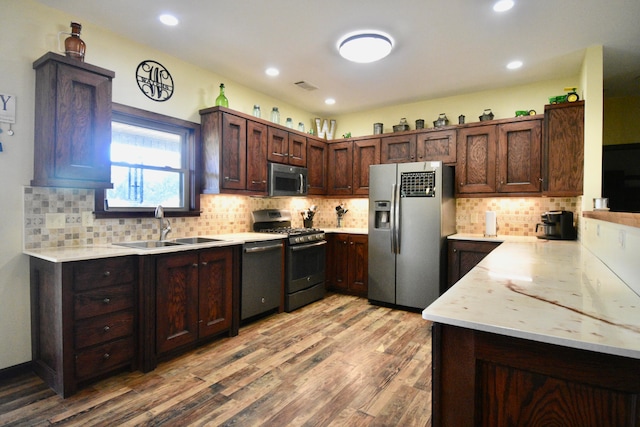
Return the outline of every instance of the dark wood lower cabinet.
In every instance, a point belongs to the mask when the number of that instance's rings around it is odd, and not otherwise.
[[[589,427],[622,426],[640,426],[640,360],[537,342],[435,323],[433,327],[433,427],[456,426],[551,426],[555,425]]]
[[[368,235],[337,233],[335,234],[328,234],[328,245],[326,274],[328,287],[333,290],[344,293],[366,297],[368,292]]]
[[[455,240],[451,239],[447,241],[448,251],[448,272],[447,289],[452,286],[472,269],[494,249],[499,246],[501,242]]]

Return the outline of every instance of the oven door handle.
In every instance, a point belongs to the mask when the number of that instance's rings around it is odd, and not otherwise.
[[[292,252],[308,249],[312,247],[322,246],[327,244],[326,240],[325,240],[317,242],[306,244],[291,246],[290,248]]]
[[[244,251],[246,253],[256,253],[269,251],[282,248],[282,243],[277,243],[279,244],[274,245],[256,246],[258,247],[245,248]]]

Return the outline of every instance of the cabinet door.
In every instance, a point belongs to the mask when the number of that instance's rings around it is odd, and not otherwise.
[[[545,194],[552,196],[575,196],[583,194],[584,146],[584,101],[574,103],[558,104],[545,106],[545,158],[544,162],[545,168]]]
[[[327,195],[328,179],[328,152],[327,143],[313,139],[308,139],[307,152],[308,182],[308,194],[313,195]]]
[[[198,257],[196,252],[187,252],[157,257],[156,269],[156,350],[160,354],[178,347],[195,341],[198,336]]]
[[[232,263],[233,257],[231,248],[200,251],[199,260],[199,280],[198,337],[200,338],[216,334],[228,329],[231,325],[232,311],[232,286],[233,276]]]
[[[498,169],[497,192],[539,192],[541,188],[541,120],[530,120],[498,125],[498,155],[497,159]]]
[[[348,283],[349,279],[348,275],[349,271],[349,234],[336,234],[334,237],[333,255],[334,273],[333,284],[336,289],[343,291],[348,291],[349,287]]]
[[[367,296],[368,288],[368,235],[349,235],[349,242],[348,265],[348,287],[351,292],[361,296]]]
[[[307,166],[307,137],[292,133],[289,133],[288,163],[291,165],[305,167]]]
[[[111,79],[104,76],[61,64],[59,64],[57,78],[56,120],[53,126],[43,131],[55,134],[54,155],[55,179],[110,183],[110,156],[109,152],[111,137]]]
[[[457,137],[457,155],[456,178],[458,182],[457,189],[457,194],[486,193],[490,193],[495,192],[496,178],[496,125],[484,126],[474,127],[459,129]]]
[[[455,164],[457,159],[456,152],[456,129],[433,131],[428,131],[417,135],[417,161],[441,161],[446,164]]]
[[[416,158],[416,134],[410,135],[390,136],[381,138],[381,158],[380,162],[383,164],[392,163],[399,163],[414,162]]]
[[[247,157],[246,161],[247,175],[246,189],[252,191],[266,194],[267,190],[267,141],[268,133],[266,125],[251,121],[247,121]]]
[[[246,154],[247,134],[246,130],[247,120],[230,114],[222,114],[222,135],[221,148],[222,154],[222,188],[241,190],[246,189]]]
[[[380,138],[373,139],[369,139],[356,141],[353,142],[353,195],[367,195],[369,192],[369,165],[380,164]]]
[[[488,254],[501,243],[498,242],[465,241],[453,240],[448,240],[448,288],[457,282],[473,268]]]
[[[329,186],[328,190],[328,194],[333,195],[352,195],[353,164],[352,145],[351,140],[339,143],[329,144],[329,152],[328,167],[330,172],[328,182]]]
[[[288,163],[289,151],[289,134],[287,131],[276,128],[270,127],[268,129],[268,146],[267,159],[272,162],[281,163]]]

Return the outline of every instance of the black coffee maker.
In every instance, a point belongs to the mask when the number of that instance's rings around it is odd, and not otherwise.
[[[540,229],[542,230],[542,234],[537,235],[538,238],[553,240],[575,240],[577,237],[577,233],[573,221],[573,212],[569,211],[549,211],[551,212],[546,212],[541,215],[541,223],[536,224],[536,233]]]

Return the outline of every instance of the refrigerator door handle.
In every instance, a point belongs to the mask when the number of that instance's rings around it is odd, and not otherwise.
[[[391,198],[390,219],[389,217],[390,223],[390,233],[391,253],[396,253],[396,231],[395,227],[396,209],[396,188],[397,184],[392,184]]]
[[[395,192],[394,196],[395,204],[394,211],[395,209],[395,221],[394,225],[395,239],[395,253],[400,255],[401,249],[401,213],[400,208],[401,210],[400,200],[401,202],[400,193],[400,185],[395,184],[394,188]]]

